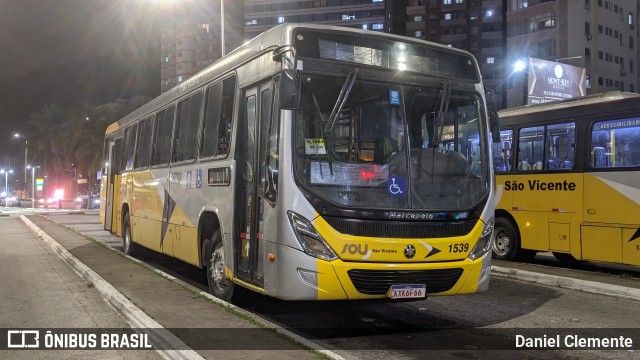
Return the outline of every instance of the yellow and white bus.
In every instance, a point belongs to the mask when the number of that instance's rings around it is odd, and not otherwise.
[[[538,251],[552,252],[561,261],[591,260],[640,266],[640,95],[620,92],[608,92],[563,101],[500,110],[501,142],[493,145],[494,168],[496,172],[496,219],[493,246],[494,257],[499,259],[530,258]]]
[[[472,293],[486,290],[489,284],[494,205],[490,134],[484,91],[476,59],[467,52],[419,40],[380,33],[327,26],[283,24],[259,35],[220,60],[110,126],[106,132],[100,214],[106,230],[123,237],[124,253],[131,254],[141,246],[207,269],[210,290],[215,296],[230,300],[236,285],[281,299],[306,300],[405,298]]]

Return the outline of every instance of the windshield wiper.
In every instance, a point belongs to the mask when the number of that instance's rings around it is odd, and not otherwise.
[[[451,93],[451,82],[447,81],[443,81],[441,90],[440,107],[436,119],[434,123],[434,129],[433,133],[432,144],[436,147],[441,144],[445,114],[446,114],[448,110],[450,97]]]
[[[328,121],[324,129],[323,133],[325,137],[332,132],[336,121],[344,106],[348,98],[353,86],[357,76],[357,68],[348,69],[348,73],[340,92]]]

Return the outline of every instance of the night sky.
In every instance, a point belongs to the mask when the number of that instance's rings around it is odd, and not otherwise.
[[[128,47],[146,46],[149,41],[159,41],[154,29],[161,8],[166,0],[0,0],[0,79],[16,77],[35,69],[68,63],[74,60],[107,54]]]
[[[158,26],[169,0],[0,0],[0,84],[3,79],[16,78],[35,70],[70,63],[78,60],[118,53],[125,50],[149,48],[151,42],[160,43]],[[20,142],[11,138],[17,126],[15,119],[9,119],[0,115],[0,163],[5,156],[18,156],[22,150]],[[11,89],[0,87],[0,102],[11,101]],[[194,0],[178,0],[186,3]],[[35,113],[42,109],[34,109]]]

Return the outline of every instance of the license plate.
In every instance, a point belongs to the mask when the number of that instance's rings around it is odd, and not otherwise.
[[[391,285],[388,296],[392,299],[403,299],[418,298],[422,298],[426,297],[426,284],[413,284],[411,285]]]

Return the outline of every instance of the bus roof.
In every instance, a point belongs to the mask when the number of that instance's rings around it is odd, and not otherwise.
[[[593,104],[603,103],[630,98],[636,98],[640,97],[640,94],[617,91],[612,91],[608,92],[598,93],[585,96],[552,102],[515,107],[499,110],[498,114],[500,118],[504,118],[512,116],[531,114],[546,111],[550,111],[573,107],[578,107]]]
[[[135,120],[153,112],[188,93],[217,78],[263,51],[271,48],[275,50],[276,46],[288,45],[292,42],[289,37],[293,30],[299,28],[348,34],[374,36],[395,41],[433,47],[438,50],[467,55],[477,68],[477,61],[470,52],[461,49],[453,48],[440,44],[418,39],[386,33],[328,25],[299,23],[286,23],[274,27],[260,34],[208,66],[185,81],[175,86],[111,125],[107,128],[106,135],[114,132]]]

